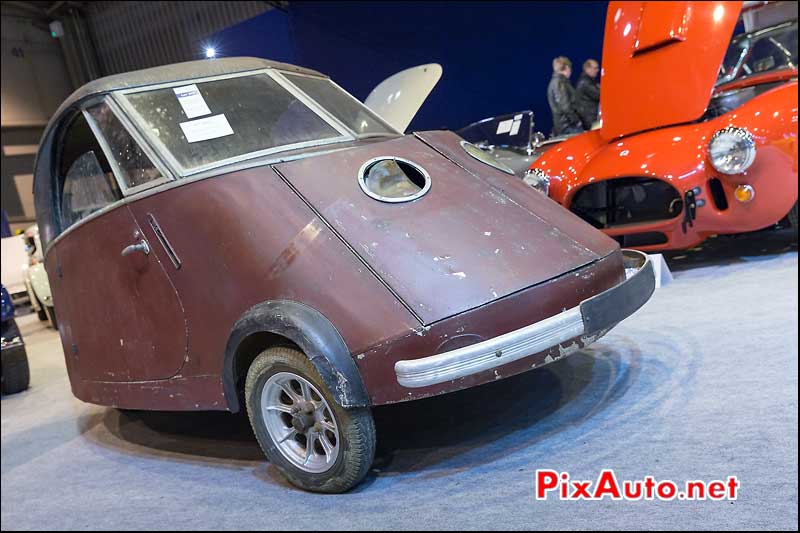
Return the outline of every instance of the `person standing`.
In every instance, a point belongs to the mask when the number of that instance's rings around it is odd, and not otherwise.
[[[590,130],[593,124],[598,118],[600,92],[600,88],[598,80],[599,64],[595,59],[587,59],[583,65],[583,70],[576,85],[576,101],[578,113],[585,130]]]
[[[576,105],[576,97],[575,90],[570,82],[571,70],[571,62],[567,57],[559,56],[553,60],[553,74],[547,89],[547,97],[553,120],[553,135],[560,135],[578,133],[584,131]]]

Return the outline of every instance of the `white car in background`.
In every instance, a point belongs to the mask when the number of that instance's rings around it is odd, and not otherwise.
[[[29,258],[26,248],[25,241],[21,235],[16,235],[1,239],[2,245],[0,252],[1,259],[0,264],[1,268],[0,275],[3,284],[6,288],[14,305],[28,301],[28,296],[24,274],[24,269],[29,265]]]
[[[46,272],[44,268],[43,252],[39,235],[38,225],[32,225],[25,230],[23,238],[28,258],[27,264],[23,267],[23,274],[26,288],[33,309],[41,321],[49,321],[53,328],[57,329],[57,324],[52,296]]]

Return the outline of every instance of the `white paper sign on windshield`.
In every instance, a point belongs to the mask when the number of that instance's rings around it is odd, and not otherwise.
[[[511,130],[513,121],[513,119],[509,119],[509,120],[502,121],[498,123],[498,128],[497,126],[496,134],[500,134],[507,133]]]
[[[173,89],[180,104],[184,112],[189,119],[205,115],[212,113],[206,103],[196,84],[186,86],[178,87]]]
[[[220,114],[209,117],[180,123],[180,126],[188,142],[191,143],[223,137],[234,133],[224,114]]]

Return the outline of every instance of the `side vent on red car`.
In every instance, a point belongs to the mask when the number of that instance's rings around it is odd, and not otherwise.
[[[717,210],[722,211],[727,210],[728,206],[728,203],[722,183],[718,178],[713,178],[709,180],[708,185],[712,200]]]

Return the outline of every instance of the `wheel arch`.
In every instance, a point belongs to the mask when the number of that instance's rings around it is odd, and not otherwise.
[[[304,304],[288,300],[271,300],[257,304],[245,312],[234,325],[226,345],[222,377],[223,387],[230,411],[237,412],[241,409],[238,384],[246,377],[248,368],[257,355],[267,348],[279,345],[289,345],[297,347],[307,356],[317,370],[339,405],[345,408],[370,406],[369,397],[359,371],[342,337],[330,321],[320,312]]]

